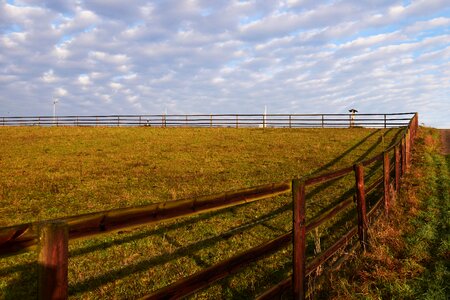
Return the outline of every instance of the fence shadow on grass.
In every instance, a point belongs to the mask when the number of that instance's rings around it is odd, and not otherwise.
[[[177,248],[174,252],[153,257],[124,267],[87,280],[75,283],[69,286],[69,295],[75,295],[90,291],[108,283],[128,276],[132,274],[147,270],[153,267],[164,264],[182,257],[190,257],[196,264],[202,268],[208,267],[207,263],[203,261],[200,257],[195,254],[195,251],[213,246],[221,241],[226,240],[234,236],[274,218],[275,216],[283,213],[292,210],[292,203],[287,203],[279,208],[248,222],[235,227],[228,231],[213,237],[204,239],[182,247],[175,240],[165,237],[167,241]],[[156,234],[162,235],[167,232],[167,228],[160,228],[156,230],[147,231],[146,233],[139,233],[137,239]],[[120,241],[121,244],[134,239],[134,237],[128,237]],[[173,226],[172,229],[188,225],[184,222]],[[104,249],[97,246],[94,248],[90,248],[90,251]],[[75,253],[78,255],[85,252],[85,250]],[[280,235],[282,230],[277,228],[272,229],[278,229]],[[196,222],[191,219],[189,223]]]
[[[352,152],[357,149],[363,144],[367,141],[373,136],[381,131],[382,130],[378,129],[370,133],[365,137],[353,145],[336,157],[327,163],[321,166],[315,170],[310,173],[310,176],[318,175],[320,173],[324,171],[330,171],[329,169],[334,166],[347,156]],[[378,140],[375,144],[375,148],[378,144]],[[361,156],[360,159],[362,159]]]
[[[4,288],[4,294],[0,296],[1,299],[8,300],[15,300],[19,299],[23,300],[30,299],[36,299],[37,287],[37,274],[38,262],[33,262],[24,264],[16,265],[6,268],[0,269],[0,277],[2,281],[5,276],[15,273],[15,278],[8,282],[6,288]]]
[[[351,153],[353,151],[369,140],[372,136],[381,131],[382,130],[376,130],[365,137],[357,143],[345,151],[340,155],[323,166],[315,170],[310,176],[316,175],[324,171],[330,171],[329,169]],[[310,190],[307,190],[307,194],[308,200],[315,196],[325,191],[325,189],[329,188],[344,178],[336,178],[316,186]],[[321,212],[324,212],[333,207],[337,204],[345,200],[354,195],[355,191],[354,185],[336,197],[334,201],[322,209]],[[380,142],[381,141],[377,140],[362,154],[353,160],[353,164],[360,162],[368,158],[371,153],[376,149]],[[380,163],[376,163],[370,167],[369,171],[365,176],[365,180],[370,181],[376,174],[376,170],[381,166]],[[391,143],[391,144],[395,143],[396,138],[400,132],[400,129]],[[388,134],[393,128],[387,130],[384,134]],[[354,184],[353,177],[351,183]]]
[[[264,292],[268,287],[272,286],[274,282],[279,282],[286,278],[291,271],[292,273],[292,262],[290,261],[285,263],[279,267],[268,272],[263,277],[258,279],[258,281],[244,289],[233,288],[231,283],[232,279],[229,277],[219,280],[218,283],[222,289],[227,291],[226,299],[243,300],[255,298],[255,293],[260,294]],[[258,262],[254,262],[247,267],[251,267]]]

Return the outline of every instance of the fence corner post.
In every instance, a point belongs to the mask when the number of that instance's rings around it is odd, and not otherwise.
[[[306,291],[305,279],[306,259],[306,231],[305,208],[305,182],[297,179],[292,181],[293,212],[293,286],[293,295],[294,299],[305,299]]]
[[[38,299],[68,299],[68,224],[62,221],[51,221],[43,224],[39,231],[38,264],[38,274],[39,278],[38,287]]]
[[[366,209],[365,193],[364,174],[363,164],[354,165],[355,177],[357,207],[358,227],[358,234],[360,243],[363,251],[366,251],[367,245],[368,236],[367,235],[368,223]]]
[[[384,194],[383,199],[384,197],[385,214],[388,215],[389,213],[389,209],[391,205],[390,201],[391,201],[389,192],[390,176],[390,167],[389,152],[384,150],[383,155],[383,186]]]

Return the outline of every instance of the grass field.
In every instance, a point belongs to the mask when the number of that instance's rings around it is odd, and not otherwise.
[[[379,153],[397,138],[400,130],[346,129],[223,129],[151,128],[7,128],[0,128],[0,225],[4,226],[114,208],[186,198],[226,191],[326,172],[346,166]],[[72,298],[136,298],[210,265],[286,232],[291,228],[291,200],[288,195],[224,210],[95,238],[70,242],[69,291]],[[289,247],[259,262],[197,294],[192,298],[246,298],[254,296],[288,275],[290,271],[291,253]],[[36,265],[34,252],[0,260],[0,297],[7,299],[32,299],[36,289]],[[347,198],[352,185],[352,176],[334,182],[329,188],[318,187],[309,191],[308,213],[310,217],[329,206],[343,194]],[[318,234],[325,236],[331,235],[324,229]]]

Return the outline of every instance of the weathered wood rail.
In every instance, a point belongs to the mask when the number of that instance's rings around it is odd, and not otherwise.
[[[295,299],[304,299],[307,292],[307,277],[349,243],[353,237],[357,235],[362,250],[366,249],[369,239],[367,232],[371,217],[380,206],[384,204],[384,211],[387,216],[391,207],[390,186],[395,187],[394,191],[398,192],[401,177],[408,171],[411,161],[411,151],[418,127],[418,116],[416,112],[408,123],[400,140],[380,154],[353,166],[319,176],[271,184],[203,197],[159,203],[136,207],[111,210],[39,222],[0,228],[0,256],[14,255],[20,252],[33,250],[37,246],[39,253],[39,287],[38,296],[42,299],[64,299],[68,297],[67,267],[68,255],[68,243],[72,239],[101,234],[129,227],[197,214],[269,198],[277,195],[291,193],[293,201],[293,220],[292,231],[239,254],[154,292],[142,299],[177,299],[191,294],[259,259],[293,243],[293,267],[291,277],[277,284],[259,296],[258,299],[272,299],[290,291]],[[305,206],[308,187],[348,175],[353,172],[355,180],[357,223],[328,248],[323,251],[306,264],[306,235],[319,226],[350,207],[354,203],[352,198],[344,200],[315,218],[307,221]],[[383,175],[367,187],[364,181],[364,168],[375,162],[383,162]],[[366,194],[379,189],[382,184],[382,196],[367,212]]]
[[[387,128],[394,127],[407,126],[409,121],[415,113],[390,113],[388,114],[357,114],[353,115],[349,114],[241,114],[179,115],[118,115],[96,116],[38,116],[20,117],[6,116],[0,117],[0,126],[106,126],[110,127],[131,126],[176,127],[231,127],[240,128],[244,127],[297,128],[306,128],[310,127],[317,128],[335,128],[358,127]]]

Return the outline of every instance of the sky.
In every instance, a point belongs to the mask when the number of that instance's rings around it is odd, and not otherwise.
[[[419,112],[419,122],[431,127],[450,128],[450,0],[402,1],[388,0],[329,1],[313,0],[257,1],[219,0],[158,0],[152,1],[94,0],[90,1],[24,0],[0,0],[0,116],[26,116],[53,115],[53,99],[59,99],[56,105],[57,115],[160,114],[263,113],[266,105],[268,113],[347,113],[348,109],[355,108],[362,113]]]

